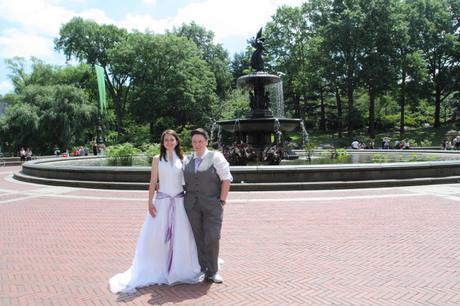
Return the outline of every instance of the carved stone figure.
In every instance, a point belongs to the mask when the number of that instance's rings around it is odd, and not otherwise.
[[[253,38],[250,42],[252,47],[256,49],[253,53],[251,57],[251,68],[257,72],[259,71],[263,71],[264,67],[264,62],[262,57],[263,51],[267,50],[263,47],[263,44],[265,40],[262,36],[262,27],[258,32],[255,38]]]

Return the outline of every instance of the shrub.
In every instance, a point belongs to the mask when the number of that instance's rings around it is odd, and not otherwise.
[[[179,137],[181,140],[182,147],[186,150],[192,146],[191,137],[191,130],[187,128],[183,128],[181,132],[179,133]]]
[[[109,158],[109,164],[116,166],[131,166],[133,163],[133,157],[141,152],[130,143],[123,143],[125,144],[120,144],[112,146],[107,147],[106,153]]]
[[[420,146],[425,147],[429,147],[433,145],[432,141],[430,140],[425,139],[420,142]]]
[[[155,143],[153,144],[143,144],[141,148],[148,160],[148,163],[151,164],[152,162],[153,157],[160,154],[160,144]]]
[[[306,154],[307,159],[310,161],[316,146],[311,142],[309,142],[305,144],[304,147]]]
[[[376,128],[379,129],[391,129],[396,127],[399,123],[399,114],[392,114],[388,115],[385,115],[382,117],[376,119]]]

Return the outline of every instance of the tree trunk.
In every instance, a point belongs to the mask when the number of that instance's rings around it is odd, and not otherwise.
[[[119,92],[118,91],[114,98],[113,99],[115,107],[116,112],[117,124],[117,129],[118,137],[121,137],[123,133],[123,116],[121,96]]]
[[[298,118],[300,117],[300,97],[296,95],[294,95],[294,116]]]
[[[122,99],[122,93],[121,89],[120,91],[115,89],[111,82],[106,82],[108,86],[108,90],[114,104],[116,113],[116,119],[117,117],[116,123],[116,127],[118,134],[119,138],[122,134],[123,128],[123,122]],[[106,78],[108,78],[107,73],[106,74]]]
[[[370,138],[374,139],[375,137],[375,93],[373,89],[371,88],[369,88],[369,120],[368,125],[369,123],[368,133],[370,137]]]
[[[303,120],[305,120],[306,111],[307,103],[308,103],[307,94],[305,91],[303,94],[304,102],[302,106],[300,108],[300,118]]]
[[[326,131],[326,123],[325,112],[324,93],[324,87],[322,86],[320,86],[320,125],[320,130],[322,131]]]
[[[153,144],[155,141],[155,126],[153,122],[149,122],[149,128],[150,140]]]
[[[404,129],[405,123],[405,102],[406,78],[406,73],[405,68],[403,68],[402,73],[401,91],[400,102],[400,136],[403,136],[405,133],[405,127]]]
[[[342,104],[340,95],[338,87],[336,87],[335,90],[336,101],[337,109],[337,126],[338,134],[339,138],[342,137]]]
[[[351,134],[353,129],[352,126],[353,119],[352,115],[353,109],[353,90],[354,92],[352,76],[349,75],[347,81],[347,89],[348,109],[348,125],[347,130],[348,128],[348,134],[352,135]]]
[[[434,124],[434,128],[439,128],[440,126],[440,115],[441,97],[441,87],[439,83],[437,82],[435,86],[435,105]]]

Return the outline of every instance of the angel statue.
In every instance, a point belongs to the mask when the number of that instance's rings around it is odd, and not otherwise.
[[[252,47],[256,49],[253,53],[251,57],[251,68],[257,72],[259,71],[263,71],[264,67],[264,62],[262,58],[262,53],[266,50],[263,45],[263,44],[265,40],[262,36],[262,29],[261,27],[255,38],[253,38],[249,41]]]

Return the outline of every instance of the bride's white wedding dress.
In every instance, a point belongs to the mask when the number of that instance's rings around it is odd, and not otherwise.
[[[115,275],[109,280],[110,290],[114,293],[124,293],[133,292],[137,288],[155,284],[196,283],[199,279],[201,269],[197,257],[197,250],[192,230],[183,205],[183,178],[181,161],[175,153],[172,162],[161,160],[158,167],[159,175],[160,189],[156,196],[155,203],[157,214],[155,219],[147,212],[143,226],[140,233],[131,267],[125,272]]]

